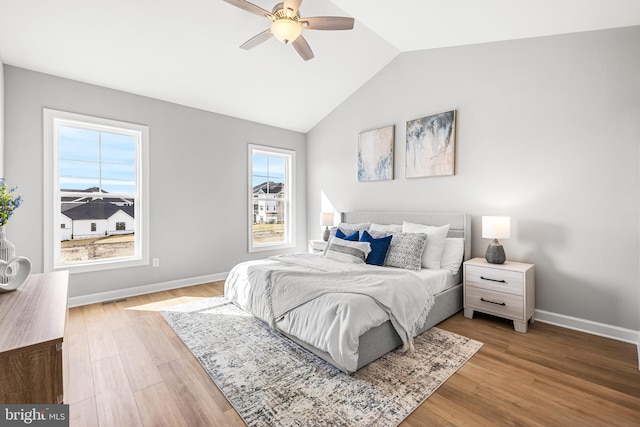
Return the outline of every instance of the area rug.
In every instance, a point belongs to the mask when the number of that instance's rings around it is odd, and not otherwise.
[[[203,366],[215,383],[248,426],[397,426],[482,347],[481,343],[435,327],[415,338],[415,351],[408,353],[392,352],[351,375],[344,373],[277,332],[221,297],[214,297],[164,309],[161,314]]]

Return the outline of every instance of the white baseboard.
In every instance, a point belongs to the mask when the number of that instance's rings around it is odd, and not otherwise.
[[[536,309],[534,313],[534,320],[551,324],[570,329],[629,343],[634,344],[638,344],[639,331],[624,328],[596,322],[541,310]]]
[[[203,276],[176,280],[121,289],[110,291],[91,294],[68,298],[68,306],[73,307],[114,300],[156,292],[196,285],[206,283],[227,279],[228,272]]]

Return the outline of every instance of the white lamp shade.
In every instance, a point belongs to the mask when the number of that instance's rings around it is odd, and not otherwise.
[[[510,237],[510,216],[482,216],[482,237],[492,239],[504,239]]]
[[[331,212],[323,212],[321,215],[321,225],[326,227],[333,226],[334,224],[334,214]]]

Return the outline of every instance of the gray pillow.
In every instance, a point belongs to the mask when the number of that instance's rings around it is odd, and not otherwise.
[[[371,250],[370,243],[366,242],[357,242],[344,240],[334,237],[327,246],[327,249],[324,256],[327,258],[348,263],[359,263],[364,264],[367,257]]]
[[[394,233],[385,261],[385,266],[395,267],[400,268],[417,271],[421,269],[422,254],[427,243],[428,235],[424,233]]]

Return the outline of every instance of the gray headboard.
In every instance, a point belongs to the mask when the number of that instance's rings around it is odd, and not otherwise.
[[[341,212],[341,222],[356,223],[371,222],[381,224],[401,224],[405,221],[413,223],[437,226],[450,224],[450,228],[448,233],[448,237],[456,237],[465,239],[465,247],[464,260],[470,259],[471,255],[471,216],[463,213],[418,212]]]

